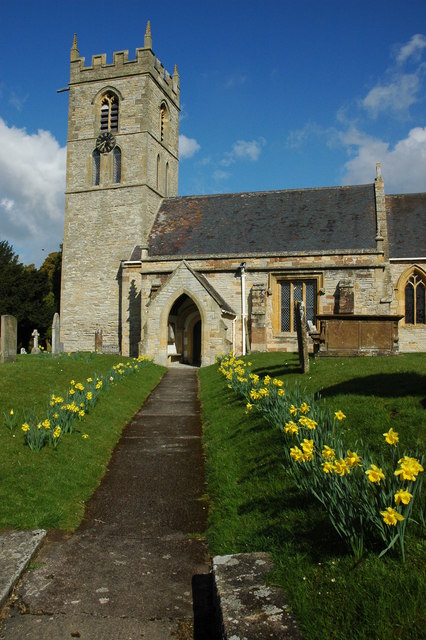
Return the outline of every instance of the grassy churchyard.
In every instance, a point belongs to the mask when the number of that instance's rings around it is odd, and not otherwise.
[[[406,354],[394,357],[355,358],[311,360],[310,373],[300,374],[297,354],[253,354],[243,359],[248,368],[234,362],[223,367],[213,366],[200,370],[201,392],[210,512],[208,537],[211,555],[255,551],[270,551],[274,557],[276,570],[269,580],[285,589],[306,640],[349,640],[419,639],[425,637],[426,573],[424,535],[424,500],[419,491],[423,475],[419,466],[425,442],[426,424],[426,358],[424,354]],[[392,504],[395,484],[403,492],[408,487],[415,497],[409,506]],[[404,562],[399,537],[385,555],[378,557],[398,531],[405,531]],[[352,548],[349,527],[365,527],[364,536],[358,535]],[[395,478],[394,471],[405,454],[411,465],[409,472],[405,466]],[[321,448],[335,446],[335,459],[321,457]],[[289,411],[276,412],[270,399],[274,395]],[[381,517],[378,505],[385,490],[389,499]],[[407,514],[406,520],[394,522],[394,512]],[[359,517],[358,510],[372,519],[373,527]],[[332,520],[347,536],[338,535]],[[328,428],[326,436],[320,434],[328,421]],[[310,472],[317,459],[316,475]],[[300,428],[299,419],[305,420],[306,427]],[[319,392],[324,400],[312,399]],[[381,540],[379,533],[388,537],[387,542]]]
[[[404,454],[420,461],[425,442],[426,360],[424,353],[384,358],[323,359],[311,362],[311,372],[300,375],[297,354],[256,354],[243,359],[250,369],[238,365],[206,367],[199,371],[210,517],[207,535],[211,555],[253,551],[271,551],[276,568],[269,581],[284,587],[306,640],[424,639],[426,599],[423,515],[419,461],[395,478],[393,470]],[[98,485],[124,424],[138,409],[166,370],[147,362],[127,364],[121,357],[86,353],[52,357],[46,354],[18,357],[17,362],[0,365],[0,442],[2,453],[0,492],[0,528],[58,528],[70,531],[76,528],[84,515],[84,505]],[[388,483],[404,481],[404,473],[414,473],[411,481],[401,482],[401,489],[408,487],[415,497],[408,506],[398,505],[396,511],[410,516],[387,526],[379,514],[376,520],[386,536],[404,530],[404,562],[399,539],[383,557],[378,557],[386,544],[367,527],[361,543],[345,536],[349,515],[356,524],[357,511],[347,499],[360,500],[355,493],[332,495],[321,505],[311,490],[312,442],[336,447],[336,459],[323,459],[341,470],[326,474],[326,489],[349,490],[356,477],[368,499],[359,501],[361,511],[378,508],[374,500],[384,492]],[[320,497],[325,485],[317,476],[315,490]],[[303,436],[293,431],[305,419]],[[38,452],[27,445],[36,447],[40,433],[44,439]],[[312,398],[319,392],[323,400]],[[280,403],[269,403],[272,396]],[[60,423],[62,431],[53,432]]]
[[[138,368],[128,375],[126,365],[129,360],[135,367],[135,361],[117,356],[83,353],[53,357],[47,354],[19,356],[15,363],[0,364],[0,444],[2,455],[0,470],[0,529],[10,528],[25,529],[38,528],[72,530],[78,526],[84,514],[84,504],[91,496],[103,476],[112,451],[119,439],[124,425],[140,407],[149,393],[157,384],[165,370],[151,363],[136,363]],[[31,449],[26,443],[32,429],[35,436],[46,436],[45,445],[39,451]],[[23,431],[22,424],[28,424],[31,430]],[[62,424],[62,432],[55,431],[58,424]]]

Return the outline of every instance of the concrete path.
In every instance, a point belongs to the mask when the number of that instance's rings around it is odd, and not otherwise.
[[[192,638],[207,640],[217,638],[211,603],[212,587],[206,548],[201,536],[206,527],[207,505],[204,499],[204,473],[196,369],[181,367],[170,369],[159,385],[125,429],[101,485],[87,505],[86,517],[78,531],[68,537],[51,531],[16,592],[16,599],[0,626],[0,639],[62,640],[75,637],[90,640],[131,640],[141,638],[152,640],[188,640]]]

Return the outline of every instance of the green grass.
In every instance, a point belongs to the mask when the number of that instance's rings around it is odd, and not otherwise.
[[[229,388],[214,366],[200,370],[200,376],[208,491],[211,499],[208,538],[211,554],[222,554],[253,551],[268,551],[273,554],[276,569],[270,581],[285,588],[306,640],[363,640],[392,638],[416,640],[425,637],[424,604],[426,597],[424,544],[419,526],[410,527],[407,542],[407,558],[405,564],[397,557],[388,555],[381,559],[369,553],[356,565],[317,503],[310,497],[302,495],[283,467],[283,439],[280,432],[266,425],[257,413],[246,415],[244,404]],[[361,438],[374,451],[378,452],[385,446],[382,434],[391,426],[399,433],[402,445],[409,451],[425,446],[426,358],[422,353],[388,358],[320,359],[311,363],[311,372],[303,376],[299,373],[297,354],[256,354],[249,357],[254,372],[283,378],[286,387],[298,383],[309,392],[320,392],[326,403],[334,410],[341,409],[346,415],[344,436],[349,446]]]
[[[157,384],[165,370],[153,364],[148,365],[133,375],[127,377],[100,394],[97,404],[78,424],[74,433],[64,435],[57,449],[46,447],[40,452],[33,452],[23,444],[23,435],[19,424],[12,433],[3,423],[3,413],[35,408],[38,414],[42,417],[51,393],[66,394],[71,379],[84,382],[87,377],[105,374],[117,363],[126,360],[116,356],[92,354],[75,354],[70,357],[30,356],[19,357],[16,363],[0,364],[0,444],[2,455],[0,470],[0,528],[32,529],[37,528],[72,530],[78,526],[84,514],[84,505],[97,487],[104,473],[112,452],[120,437],[123,427],[140,407],[149,393]],[[90,436],[86,440],[81,437],[84,430]]]

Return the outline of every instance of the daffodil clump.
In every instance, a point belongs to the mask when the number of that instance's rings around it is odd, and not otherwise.
[[[382,436],[390,447],[389,454],[385,460],[372,460],[368,451],[363,451],[362,442],[354,452],[343,445],[342,425],[346,417],[341,408],[333,413],[314,397],[309,397],[298,388],[284,389],[282,380],[267,376],[262,379],[251,371],[250,364],[231,355],[219,359],[219,370],[227,381],[228,387],[241,396],[246,403],[246,412],[257,411],[272,425],[280,429],[284,437],[284,456],[287,462],[287,467],[301,490],[310,493],[322,504],[338,534],[349,544],[356,558],[361,557],[365,547],[377,548],[378,543],[383,549],[381,555],[387,552],[399,540],[402,555],[404,559],[404,540],[406,527],[411,515],[416,494],[421,490],[423,466],[422,460],[399,452],[399,436],[392,428]]]
[[[96,403],[99,394],[111,385],[116,383],[123,379],[151,361],[152,360],[143,356],[114,365],[109,373],[101,377],[96,376],[88,378],[84,381],[71,380],[66,396],[52,393],[49,399],[45,417],[41,419],[31,414],[27,415],[21,427],[24,437],[24,442],[31,450],[40,451],[43,447],[48,445],[56,448],[65,434],[72,432],[77,422],[82,420],[85,416]],[[9,415],[10,420],[15,413],[12,409]],[[90,435],[83,433],[83,439],[88,439]],[[10,421],[4,420],[8,426]]]

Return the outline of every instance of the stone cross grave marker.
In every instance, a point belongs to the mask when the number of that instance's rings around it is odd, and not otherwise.
[[[307,330],[306,325],[305,310],[303,302],[296,301],[294,308],[298,342],[299,359],[301,367],[303,373],[309,372],[310,363],[309,363],[308,340]]]
[[[37,330],[38,329],[34,329],[33,333],[32,331],[32,336],[34,340],[34,345],[31,351],[32,354],[36,354],[40,353],[40,349],[38,343],[39,334]]]

